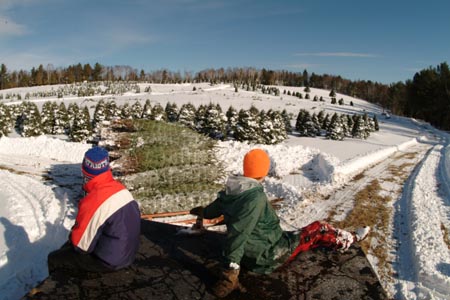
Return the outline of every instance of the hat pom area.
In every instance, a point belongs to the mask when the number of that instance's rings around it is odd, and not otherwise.
[[[82,170],[83,174],[89,177],[94,177],[103,173],[110,170],[109,159],[109,155],[107,150],[101,147],[93,147],[86,152],[82,163]]]
[[[259,149],[253,149],[246,154],[244,158],[243,167],[245,177],[256,178],[261,178],[267,176],[270,168],[270,159],[268,155],[265,150]]]

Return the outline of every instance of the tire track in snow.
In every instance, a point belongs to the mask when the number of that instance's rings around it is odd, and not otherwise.
[[[396,264],[394,265],[399,275],[396,299],[450,299],[449,290],[448,273],[441,277],[437,270],[440,263],[449,262],[448,248],[443,243],[442,234],[440,229],[441,213],[444,209],[443,205],[446,201],[438,193],[438,186],[439,168],[442,164],[442,145],[436,145],[427,152],[421,163],[417,165],[405,184],[402,196],[396,206],[395,227],[396,238],[398,243]]]
[[[1,214],[2,220],[0,224],[4,229],[5,240],[1,243],[7,246],[6,251],[0,254],[0,295],[6,295],[6,299],[18,299],[40,281],[47,276],[47,256],[49,252],[60,247],[67,237],[67,233],[73,220],[67,217],[72,209],[68,202],[66,189],[44,184],[34,176],[12,173],[0,169],[0,184],[2,188],[1,198],[7,205],[7,209],[3,209]]]
[[[381,162],[370,167],[360,173],[364,175],[359,179],[348,182],[341,187],[329,196],[327,200],[324,199],[318,200],[304,208],[305,215],[307,215],[310,222],[320,219],[327,219],[330,211],[333,210],[339,210],[339,212],[334,215],[334,219],[337,221],[344,219],[354,205],[353,197],[371,182],[376,179],[380,179],[384,175],[388,176],[389,173],[388,168],[399,160],[399,155],[402,155],[406,153],[419,153],[418,157],[415,160],[416,165],[429,147],[430,146],[419,143],[409,148],[405,151],[398,151]],[[328,205],[324,205],[324,202],[334,203],[331,207]]]
[[[41,236],[43,232],[41,224],[43,220],[43,208],[41,203],[42,199],[36,198],[37,194],[32,194],[28,191],[33,184],[31,179],[25,176],[19,175],[13,175],[6,171],[0,178],[0,184],[5,192],[13,196],[8,199],[10,201],[8,204],[11,215],[14,216],[15,220],[9,220],[25,227],[31,241]],[[20,176],[20,180],[17,180],[17,176]],[[45,195],[41,196],[45,198]],[[25,203],[29,205],[23,205]]]

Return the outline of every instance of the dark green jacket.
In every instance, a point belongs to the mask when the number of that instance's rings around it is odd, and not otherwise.
[[[299,241],[298,234],[291,232],[285,232],[281,229],[279,219],[274,210],[269,202],[261,184],[257,180],[250,178],[238,176],[231,176],[227,182],[225,190],[220,192],[217,199],[204,209],[204,218],[214,218],[223,214],[225,223],[227,227],[227,236],[225,245],[223,250],[223,254],[226,264],[233,262],[243,266],[252,271],[259,273],[270,273],[285,262],[297,245]]]

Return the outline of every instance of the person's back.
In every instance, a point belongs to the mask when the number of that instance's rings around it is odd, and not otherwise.
[[[100,259],[113,269],[118,269],[130,265],[133,261],[139,245],[140,223],[140,214],[138,206],[130,192],[120,183],[113,179],[111,172],[106,172],[95,177],[85,184],[84,188],[87,193],[86,197],[81,200],[79,204],[79,211],[77,215],[76,225],[72,228],[71,240],[72,244],[82,251],[95,254]]]
[[[211,205],[204,209],[204,218],[210,218],[215,214],[220,213],[224,215],[224,221],[227,226],[228,236],[224,254],[230,262],[236,262],[240,261],[241,265],[252,271],[260,273],[269,273],[284,262],[286,257],[290,252],[290,245],[296,245],[298,241],[297,235],[291,235],[283,231],[280,226],[280,222],[274,210],[270,204],[260,182],[252,178],[241,176],[230,176],[227,182],[225,190],[219,193],[217,203],[219,207]]]
[[[71,231],[68,242],[60,249],[49,254],[48,259],[49,273],[58,268],[74,270],[82,270],[96,272],[104,272],[116,270],[129,266],[133,262],[139,246],[140,224],[140,213],[138,205],[124,185],[114,179],[109,164],[109,156],[107,151],[100,147],[94,147],[87,151],[83,159],[82,168],[85,196],[79,203],[76,221]]]

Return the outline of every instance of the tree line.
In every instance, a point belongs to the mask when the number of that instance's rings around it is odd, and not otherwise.
[[[352,81],[338,76],[326,74],[320,75],[313,73],[309,74],[306,69],[302,72],[278,71],[248,67],[244,68],[232,68],[206,69],[196,73],[188,72],[174,72],[164,69],[150,72],[140,71],[129,66],[104,66],[98,63],[93,66],[89,64],[80,64],[72,65],[66,68],[56,68],[50,64],[45,67],[41,65],[28,71],[9,71],[4,63],[0,65],[0,89],[51,84],[66,84],[87,81],[142,81],[154,83],[182,83],[209,82],[213,84],[221,82],[232,83],[237,87],[242,85],[254,90],[259,85],[269,85],[302,86],[333,90],[340,93],[363,99],[379,105],[397,115],[422,119],[441,129],[450,130],[450,73],[448,64],[444,62],[436,67],[430,67],[416,73],[413,79],[409,79],[404,82],[399,82],[388,85],[368,80],[360,80]]]

